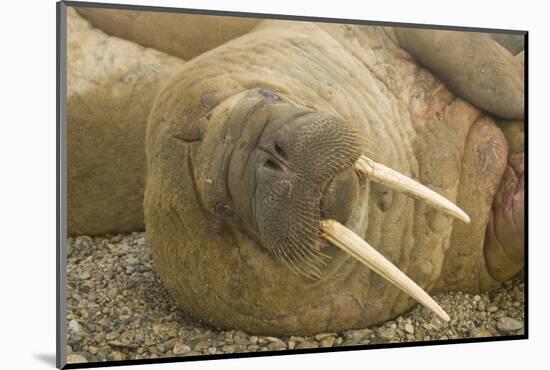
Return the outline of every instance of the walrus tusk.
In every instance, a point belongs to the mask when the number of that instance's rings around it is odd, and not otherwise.
[[[363,155],[355,163],[355,169],[361,174],[367,176],[370,180],[374,181],[398,191],[404,192],[413,197],[424,201],[435,208],[449,215],[459,219],[466,223],[470,223],[470,218],[466,213],[453,203],[439,194],[425,186],[402,174]]]
[[[432,311],[443,320],[450,321],[450,319],[446,312],[418,285],[375,249],[356,234],[338,222],[329,219],[320,221],[320,226],[323,237],[377,273],[402,290],[423,305]]]

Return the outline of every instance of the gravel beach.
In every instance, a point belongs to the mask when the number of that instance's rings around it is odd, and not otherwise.
[[[189,318],[176,307],[173,300],[160,281],[154,265],[144,232],[98,237],[82,236],[68,239],[67,294],[67,361],[71,363],[217,354],[224,353],[270,351],[372,344],[439,340],[510,335],[520,335],[524,333],[524,282],[520,279],[512,280],[487,293],[474,295],[458,292],[439,294],[434,297],[451,317],[450,323],[443,323],[426,309],[418,307],[380,326],[337,333],[320,333],[314,336],[302,337],[278,337],[256,336],[240,331],[220,331]]]

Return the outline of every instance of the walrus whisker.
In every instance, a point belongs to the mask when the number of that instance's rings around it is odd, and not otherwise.
[[[470,218],[465,212],[452,202],[434,191],[410,178],[382,164],[376,162],[363,155],[355,162],[354,167],[360,174],[365,176],[374,181],[398,191],[403,192],[417,199],[424,201],[433,207],[451,216],[461,220],[466,223],[470,223]]]
[[[356,234],[338,222],[333,220],[321,220],[320,225],[322,236],[347,253],[380,275],[423,305],[432,311],[443,320],[450,321],[450,319],[446,312],[425,291],[374,248]]]
[[[297,266],[295,262],[295,258],[292,258],[287,252],[286,248],[281,248],[280,250],[282,253],[282,262],[293,272],[298,275],[301,275],[312,280],[316,280],[320,278],[320,274],[313,274],[313,276],[301,270],[299,266]],[[296,255],[293,256],[296,257]]]
[[[320,279],[321,275],[321,272],[319,268],[312,262],[308,262],[303,256],[301,252],[302,248],[300,245],[295,245],[293,244],[291,248],[289,248],[290,251],[294,257],[292,261],[293,264],[296,261],[298,261],[305,265],[305,266],[309,268],[307,269],[309,273],[308,276],[311,275],[316,279]],[[298,269],[305,275],[306,275],[301,269],[297,266]]]

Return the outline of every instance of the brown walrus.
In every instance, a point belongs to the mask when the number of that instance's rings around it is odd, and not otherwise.
[[[519,272],[523,265],[523,153],[510,156],[505,137],[492,118],[455,95],[459,94],[498,117],[523,120],[523,82],[520,67],[506,50],[484,35],[312,23],[265,21],[249,33],[191,60],[157,95],[149,119],[146,144],[147,178],[144,206],[147,233],[161,277],[178,304],[200,319],[223,328],[239,328],[253,333],[304,334],[363,327],[385,321],[410,308],[415,301],[387,281],[392,281],[421,301],[423,292],[455,289],[481,291]],[[365,267],[365,242],[354,239],[362,247],[350,246],[345,253],[337,247],[339,231],[347,241],[359,235],[419,286],[411,285],[385,261]],[[411,178],[456,203],[468,216],[431,196],[419,185],[412,191]],[[437,73],[456,91],[454,95],[418,61]]]

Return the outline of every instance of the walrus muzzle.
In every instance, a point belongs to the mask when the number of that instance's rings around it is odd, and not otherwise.
[[[317,112],[285,102],[281,97],[261,88],[247,94],[235,107],[229,119],[231,127],[238,127],[232,135],[236,138],[228,155],[227,185],[232,203],[230,207],[236,211],[250,235],[277,260],[296,273],[312,279],[320,279],[327,255],[322,252],[329,242],[376,272],[448,322],[449,317],[427,293],[353,231],[344,226],[357,205],[360,183],[374,181],[425,202],[439,210],[468,223],[469,217],[452,202],[410,178],[361,154],[363,145],[359,131],[354,124],[333,116]]]

